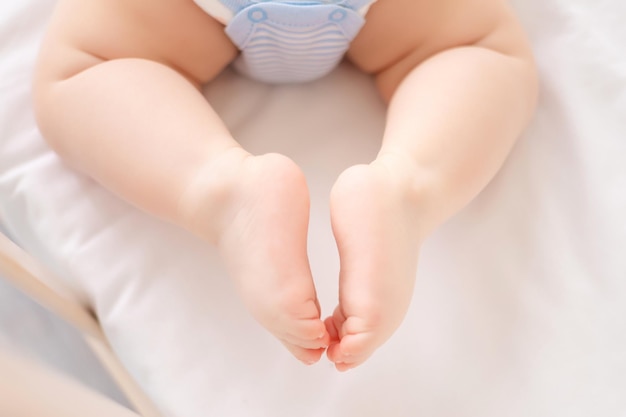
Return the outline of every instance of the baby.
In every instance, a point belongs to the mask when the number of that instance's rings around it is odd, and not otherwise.
[[[307,365],[317,362],[325,351],[340,372],[359,366],[392,335],[404,318],[413,294],[419,248],[428,234],[468,203],[495,175],[533,113],[537,94],[537,78],[531,51],[523,31],[506,0],[59,0],[39,57],[34,83],[35,112],[43,135],[66,162],[141,209],[184,228],[216,246],[247,308],[294,356]],[[330,71],[344,56],[359,69],[373,76],[383,99],[388,103],[387,123],[378,157],[369,164],[350,167],[339,176],[331,192],[332,226],[340,254],[339,303],[332,316],[323,321],[308,262],[306,246],[310,198],[302,171],[287,157],[277,154],[252,155],[239,146],[201,93],[201,88],[232,62],[248,76],[269,82],[302,82],[319,78]]]

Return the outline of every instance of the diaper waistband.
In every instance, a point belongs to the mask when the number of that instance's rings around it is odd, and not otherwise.
[[[278,3],[302,5],[336,5],[348,8],[356,11],[363,16],[367,14],[369,7],[377,0],[284,0],[194,0],[195,3],[207,13],[226,26],[235,15],[245,8],[263,3]]]

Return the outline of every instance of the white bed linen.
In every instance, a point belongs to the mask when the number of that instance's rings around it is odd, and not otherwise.
[[[55,1],[49,0],[0,2],[0,218],[19,243],[64,278],[64,283],[94,307],[116,352],[139,382],[168,416],[301,416],[330,417],[419,416],[454,417],[538,416],[626,416],[626,177],[626,30],[623,24],[626,4],[619,1],[518,0],[514,2],[535,46],[542,77],[542,95],[537,117],[494,182],[468,207],[433,235],[423,249],[414,301],[402,329],[365,365],[344,375],[334,371],[328,361],[307,369],[289,357],[282,347],[254,323],[235,296],[214,252],[201,242],[128,206],[88,179],[67,169],[43,142],[36,129],[29,99],[29,82],[39,39]],[[352,164],[371,160],[382,131],[384,110],[370,79],[345,64],[327,78],[309,85],[270,87],[224,73],[206,93],[241,142],[254,152],[279,151],[291,156],[306,172],[312,193],[310,256],[325,315],[331,312],[336,300],[338,261],[328,219],[328,191],[339,171]]]

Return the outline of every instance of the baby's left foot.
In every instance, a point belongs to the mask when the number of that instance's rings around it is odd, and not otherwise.
[[[401,323],[411,301],[416,274],[418,251],[422,236],[419,221],[419,204],[413,184],[412,175],[406,164],[388,160],[378,160],[369,165],[360,165],[349,168],[339,177],[331,193],[331,211],[332,223],[341,261],[339,303],[333,315],[325,321],[332,340],[328,352],[329,359],[334,362],[338,370],[345,371],[361,364],[394,333]]]

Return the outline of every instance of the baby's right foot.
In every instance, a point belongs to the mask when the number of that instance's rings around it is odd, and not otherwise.
[[[185,203],[194,202],[183,209],[188,213],[193,213],[191,230],[216,244],[246,306],[260,323],[280,340],[295,357],[308,365],[319,361],[329,342],[329,336],[320,316],[320,310],[310,270],[306,247],[309,211],[309,197],[305,179],[299,168],[289,158],[276,154],[252,156],[239,149],[232,149],[216,162],[186,196]]]

